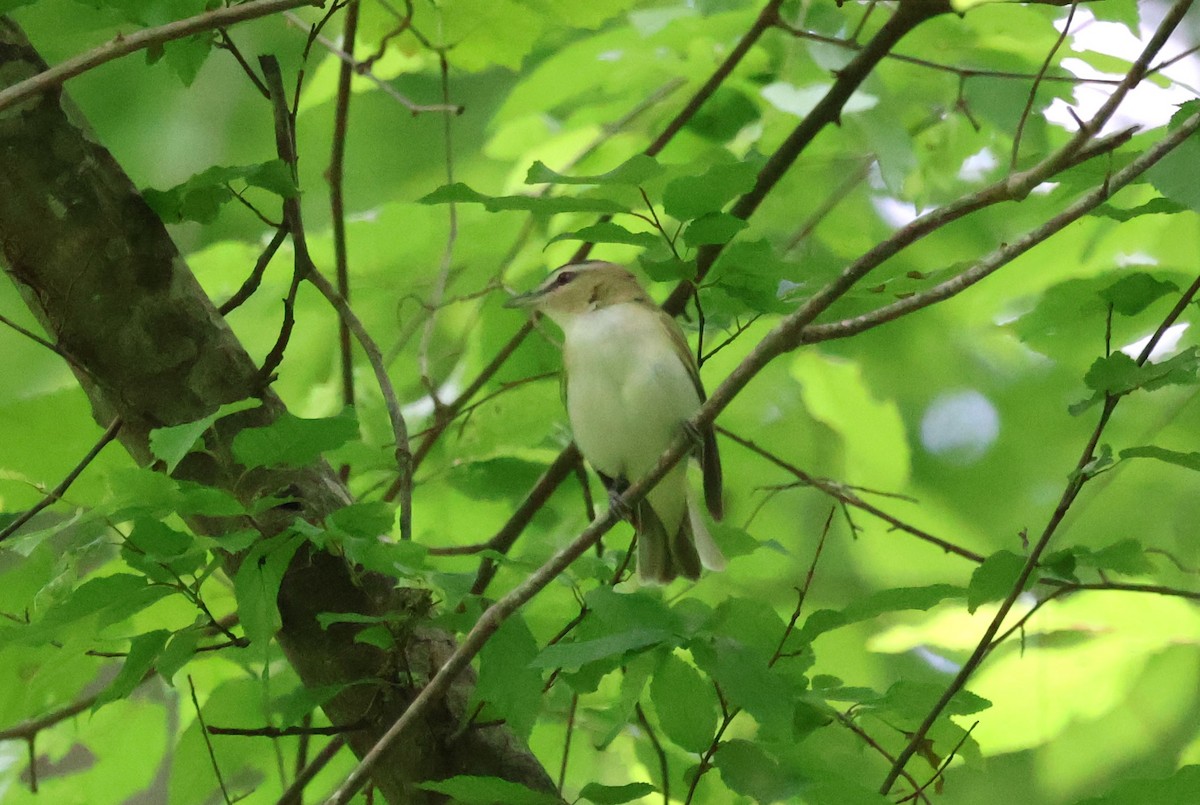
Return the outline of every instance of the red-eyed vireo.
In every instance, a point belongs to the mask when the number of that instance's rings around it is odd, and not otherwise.
[[[509,300],[505,306],[535,308],[562,327],[566,403],[574,437],[580,450],[614,495],[649,472],[705,398],[696,363],[678,324],[653,301],[628,269],[614,263],[591,261],[558,267],[537,289]],[[726,563],[689,495],[686,462],[679,462],[630,513],[637,533],[639,577],[644,581],[667,582],[679,575],[695,580],[703,567],[721,571]],[[703,428],[698,442],[707,506],[714,519],[722,517],[722,475],[712,425]]]

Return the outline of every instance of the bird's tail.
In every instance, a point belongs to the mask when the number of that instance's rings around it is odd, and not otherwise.
[[[696,507],[689,498],[686,513],[674,535],[668,534],[664,524],[646,500],[637,505],[634,518],[638,541],[638,572],[642,582],[668,583],[679,575],[694,581],[699,578],[702,566],[717,571],[725,569],[726,560],[719,548],[713,540]]]

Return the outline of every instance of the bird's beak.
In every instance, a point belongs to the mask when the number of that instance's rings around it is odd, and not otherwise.
[[[503,307],[508,308],[529,308],[537,305],[540,300],[544,295],[544,291],[540,290],[536,290],[521,294],[510,298],[503,303]]]

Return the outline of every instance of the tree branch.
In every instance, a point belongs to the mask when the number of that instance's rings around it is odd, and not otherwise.
[[[216,9],[192,17],[125,35],[120,34],[107,43],[10,86],[0,92],[0,111],[41,93],[59,86],[69,79],[105,63],[137,51],[196,34],[230,26],[239,22],[255,19],[305,5],[322,6],[324,0],[248,0],[243,3]],[[6,20],[4,25],[13,25]]]

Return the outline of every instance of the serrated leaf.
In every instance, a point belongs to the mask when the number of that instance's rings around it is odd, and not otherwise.
[[[541,651],[530,663],[535,668],[559,668],[576,669],[598,660],[621,655],[629,651],[638,650],[670,641],[673,635],[669,632],[659,629],[631,629],[626,631],[591,640],[550,645]]]
[[[706,683],[698,671],[673,653],[668,653],[657,668],[650,683],[650,696],[663,731],[671,741],[687,751],[701,753],[709,747],[716,729],[719,704],[712,686]]]
[[[441,187],[418,200],[424,204],[463,203],[480,203],[490,212],[517,210],[546,215],[579,212],[590,212],[608,214],[628,212],[628,208],[607,199],[570,196],[552,196],[540,197],[520,195],[495,197],[482,194],[462,183],[455,183]]]
[[[117,675],[105,690],[100,694],[91,708],[93,713],[105,704],[125,698],[138,686],[154,664],[171,635],[169,630],[156,630],[136,637],[131,642],[129,651],[121,668]]]
[[[556,795],[535,791],[517,783],[494,777],[456,776],[444,780],[420,782],[418,787],[426,790],[438,792],[449,796],[462,805],[496,805],[500,803],[507,805],[561,805],[561,801]]]
[[[278,159],[246,166],[215,166],[193,176],[183,183],[166,190],[142,189],[143,197],[165,223],[177,223],[188,220],[209,224],[215,219],[222,205],[234,197],[227,185],[237,181],[244,181],[247,185],[260,187],[287,199],[298,195],[299,191],[286,164]]]
[[[800,640],[810,642],[822,633],[853,623],[871,619],[885,613],[909,610],[925,611],[949,598],[963,597],[965,591],[962,587],[946,584],[938,584],[924,587],[897,588],[878,592],[857,600],[842,610],[818,610],[808,617],[797,635]]]
[[[174,471],[178,464],[192,449],[201,436],[218,420],[230,414],[258,406],[260,402],[251,398],[224,405],[212,414],[196,421],[179,425],[157,428],[150,432],[149,444],[152,454],[166,464],[166,470],[168,474]]]
[[[919,721],[925,717],[945,692],[945,684],[901,680],[894,683],[884,695],[866,705],[875,708],[887,710],[905,719]],[[943,711],[945,715],[967,715],[976,713],[992,707],[990,701],[964,689],[954,695]]]
[[[1101,292],[1101,297],[1112,305],[1115,312],[1128,316],[1135,315],[1166,294],[1178,291],[1178,286],[1172,282],[1159,280],[1146,273],[1139,272],[1122,278]]]
[[[739,232],[747,227],[747,221],[722,212],[716,212],[707,214],[691,222],[684,231],[682,237],[685,244],[692,248],[704,245],[724,244],[728,242]]]
[[[1081,558],[1081,562],[1085,561],[1101,570],[1108,570],[1126,575],[1142,575],[1153,571],[1153,565],[1146,556],[1144,547],[1135,539],[1127,539],[1119,541],[1100,550],[1093,552],[1085,559]]]
[[[661,174],[663,169],[654,158],[640,153],[612,170],[602,174],[587,176],[567,176],[554,171],[538,160],[528,169],[525,184],[538,184],[543,183],[581,185],[639,185]]]
[[[644,254],[640,257],[639,262],[648,277],[654,282],[671,282],[694,278],[696,273],[696,265],[694,260],[682,260],[672,255],[659,259],[655,259]]]
[[[757,171],[753,164],[745,162],[715,165],[699,176],[688,176],[677,178],[666,185],[663,195],[663,207],[668,214],[680,221],[695,219],[709,213],[721,211],[731,200],[747,192],[754,187]]]
[[[797,772],[785,768],[773,757],[769,755],[757,744],[746,740],[732,740],[722,742],[714,758],[716,768],[720,771],[722,779],[729,788],[736,793],[753,798],[757,802],[763,805],[793,798],[798,795],[804,782]]]
[[[649,795],[658,791],[653,785],[643,782],[636,782],[618,786],[608,786],[593,782],[584,786],[580,793],[581,798],[600,805],[620,805]]]
[[[591,243],[610,243],[631,245],[649,249],[661,244],[662,240],[659,235],[649,232],[634,232],[612,222],[604,222],[589,226],[576,231],[562,233],[550,239],[547,245],[564,240],[576,240]]]
[[[163,48],[166,63],[185,87],[191,86],[211,51],[214,41],[212,35],[205,33],[174,40],[164,43]]]
[[[241,431],[234,437],[232,447],[235,459],[249,467],[268,466],[302,466],[313,462],[325,451],[334,449],[358,437],[358,423],[352,408],[346,408],[336,416],[312,419],[302,419],[284,411],[272,424],[258,428],[248,428]]]
[[[262,541],[252,547],[244,559],[234,579],[234,591],[238,604],[239,617],[246,635],[252,641],[265,644],[271,640],[282,625],[277,603],[277,599],[281,581],[293,555],[304,539],[301,535],[286,532]]]
[[[1092,364],[1084,378],[1085,383],[1096,392],[1092,397],[1071,406],[1071,413],[1078,414],[1108,395],[1118,396],[1140,389],[1150,391],[1169,385],[1195,385],[1198,381],[1197,372],[1200,367],[1200,354],[1197,347],[1190,348],[1164,361],[1149,363],[1139,366],[1135,360],[1122,352],[1116,352],[1106,357],[1099,358]]]
[[[481,719],[486,720],[502,719],[522,740],[528,740],[540,711],[543,684],[542,673],[531,664],[539,652],[538,644],[521,615],[514,615],[506,620],[479,653],[479,675],[472,696],[472,703],[486,703]]]
[[[982,564],[973,572],[967,591],[967,610],[972,613],[982,604],[1005,598],[1011,591],[1026,562],[1026,558],[1007,550],[1001,550],[986,558]]]

